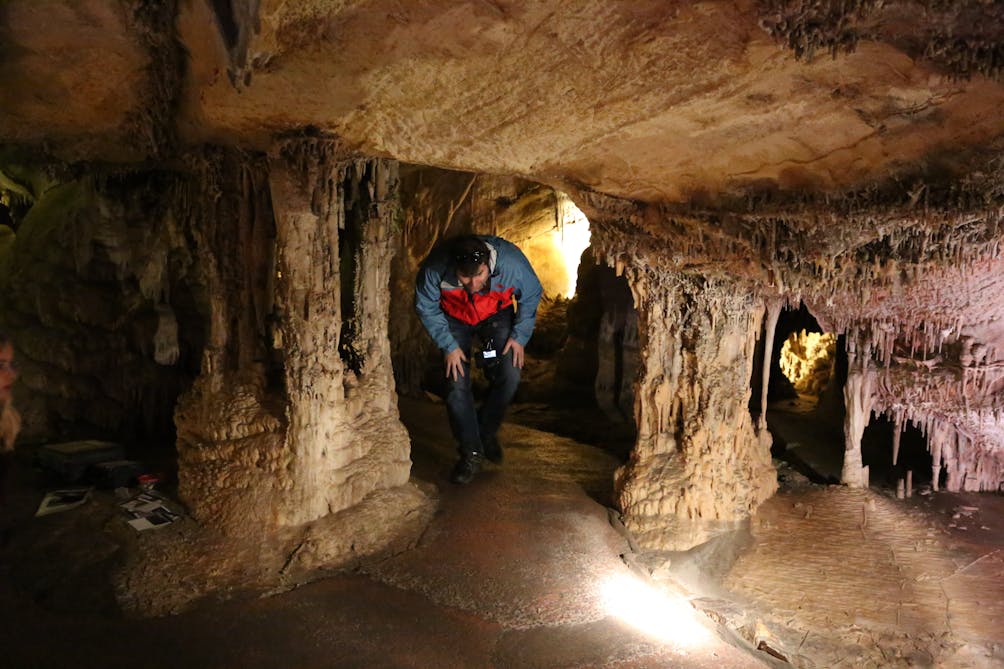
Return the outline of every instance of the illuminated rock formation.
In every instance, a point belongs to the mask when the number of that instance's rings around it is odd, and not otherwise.
[[[628,463],[618,474],[619,501],[627,526],[645,547],[672,550],[686,549],[709,538],[714,530],[731,529],[776,490],[776,482],[769,455],[770,438],[765,430],[756,431],[748,409],[752,356],[764,309],[756,297],[737,290],[734,283],[662,274],[641,269],[628,272],[640,319],[641,375],[636,388],[636,416],[639,439]]]

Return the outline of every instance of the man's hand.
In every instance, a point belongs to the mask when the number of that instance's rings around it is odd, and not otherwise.
[[[458,380],[464,376],[464,370],[463,363],[468,360],[462,349],[458,347],[445,355],[445,363],[446,377],[454,380]]]
[[[503,356],[511,350],[513,353],[513,366],[522,369],[524,365],[524,346],[520,344],[512,338],[509,338],[503,350],[502,354]]]

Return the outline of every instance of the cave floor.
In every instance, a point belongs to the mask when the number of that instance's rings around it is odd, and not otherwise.
[[[779,463],[780,492],[760,508],[746,528],[682,555],[635,554],[608,507],[617,458],[607,450],[514,423],[504,425],[505,465],[490,465],[467,487],[445,482],[455,458],[442,405],[401,398],[400,409],[413,441],[414,479],[438,488],[438,511],[415,549],[275,596],[204,603],[176,616],[141,620],[121,617],[107,576],[118,559],[108,524],[122,522],[100,508],[100,496],[83,507],[43,518],[30,517],[42,494],[23,467],[13,496],[14,528],[0,555],[0,602],[7,624],[0,627],[4,667],[113,667],[139,664],[150,667],[732,667],[785,666],[768,655],[771,651],[802,667],[883,666],[991,667],[1004,665],[1004,496],[918,492],[911,500],[897,500],[887,489],[857,490],[811,482],[789,466]],[[812,448],[814,438],[802,435],[799,448]]]
[[[730,626],[748,628],[799,667],[1004,667],[1004,496],[929,492],[928,488],[909,499],[898,500],[888,489],[853,490],[841,486],[812,484],[782,467],[791,477],[777,494],[759,508],[751,521],[752,542],[740,555],[721,583],[731,607],[741,612]]]
[[[762,642],[799,667],[1002,667],[1004,660],[1004,495],[931,491],[929,470],[915,470],[915,490],[910,498],[896,499],[895,479],[904,471],[891,466],[891,431],[882,429],[866,430],[863,451],[873,470],[871,487],[860,491],[829,483],[840,477],[843,443],[840,419],[801,398],[769,407],[768,418],[776,449],[787,462],[777,461],[780,490],[756,511],[740,548],[731,550],[729,564],[721,569],[705,556],[715,551],[704,546],[695,556],[682,555],[675,573],[699,606],[756,645]]]
[[[0,627],[4,667],[465,667],[764,667],[751,651],[691,607],[678,591],[654,590],[620,558],[631,550],[605,507],[617,459],[600,449],[520,425],[505,424],[501,436],[507,448],[504,466],[489,465],[468,487],[445,482],[454,460],[442,405],[401,399],[401,412],[413,439],[414,477],[438,487],[438,512],[416,547],[404,553],[273,596],[203,603],[179,615],[149,619],[125,619],[118,612],[107,574],[115,565],[117,548],[109,537],[108,525],[123,522],[106,510],[101,491],[83,507],[40,518],[31,517],[42,493],[22,460],[10,508],[15,514],[13,529],[0,554],[0,602],[6,623]]]

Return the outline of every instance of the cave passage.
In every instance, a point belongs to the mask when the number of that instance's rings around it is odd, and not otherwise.
[[[787,306],[781,309],[774,332],[768,385],[766,419],[773,439],[772,454],[815,483],[839,483],[843,454],[843,426],[844,412],[842,392],[847,370],[842,338],[825,332],[803,302],[796,307]],[[763,341],[759,345],[752,378],[751,411],[758,414],[763,360]],[[766,333],[761,330],[761,341]]]
[[[832,333],[809,331],[804,330],[793,332],[785,339],[780,352],[779,368],[799,395],[807,395],[817,399],[828,384],[833,371],[836,354],[837,337]]]
[[[767,419],[773,438],[772,455],[782,460],[815,483],[840,484],[844,450],[844,387],[847,377],[847,355],[844,337],[824,332],[805,304],[782,310],[775,333],[769,385]],[[893,489],[910,473],[914,488],[931,482],[932,460],[925,433],[910,421],[904,421],[899,427],[900,436],[896,438],[897,422],[881,412],[871,411],[861,439],[862,465],[868,466],[870,485]],[[751,400],[751,410],[757,410],[755,393]],[[759,375],[754,373],[754,391]]]
[[[898,428],[901,432],[895,463],[893,462],[897,425],[894,420],[883,414],[873,415],[862,436],[862,462],[870,468],[870,485],[895,489],[898,481],[905,478],[908,471],[912,472],[911,477],[914,488],[931,483],[932,457],[929,450],[926,436],[919,427],[908,420]],[[944,483],[944,472],[942,472],[942,483]]]
[[[627,280],[605,265],[597,264],[590,242],[590,221],[568,195],[538,183],[416,166],[403,166],[401,190],[402,232],[392,271],[392,303],[389,329],[398,391],[403,407],[413,398],[441,402],[447,393],[441,352],[435,348],[416,317],[413,306],[414,278],[420,264],[435,245],[462,234],[496,235],[515,243],[526,254],[544,289],[533,335],[526,348],[526,362],[517,394],[506,416],[509,431],[525,428],[573,440],[585,458],[598,449],[615,464],[625,460],[634,443],[633,386],[638,364],[638,322]],[[417,452],[422,440],[413,440],[412,458],[416,475],[432,480],[441,480],[454,445],[447,443],[443,452]],[[589,489],[594,498],[610,503],[613,474],[612,468]],[[481,369],[471,367],[475,398],[482,400],[488,385]],[[546,461],[553,449],[546,447],[538,453],[542,470],[558,464]],[[439,407],[440,420],[446,425],[445,407]],[[520,438],[511,447],[519,448]]]

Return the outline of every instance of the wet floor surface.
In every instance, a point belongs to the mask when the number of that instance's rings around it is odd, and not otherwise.
[[[617,460],[603,451],[528,428],[506,424],[501,434],[507,452],[504,466],[489,466],[467,487],[444,482],[454,459],[442,406],[402,400],[402,415],[412,430],[416,476],[439,487],[440,507],[416,548],[350,574],[337,575],[276,596],[202,605],[174,617],[130,621],[116,617],[101,583],[82,584],[79,579],[101,581],[101,569],[114,565],[114,556],[99,559],[73,579],[23,564],[2,565],[0,599],[6,623],[0,629],[3,667],[544,667],[764,667],[749,650],[719,638],[717,629],[674,590],[658,588],[629,568],[621,556],[630,551],[626,540],[611,524],[606,506]],[[58,542],[48,542],[36,558],[57,561]],[[75,509],[41,521],[73,525]],[[26,560],[25,543],[31,532],[22,529],[17,555]],[[60,532],[66,541],[80,541],[80,527]],[[32,584],[18,583],[18,578],[31,576]],[[96,518],[97,526],[115,520]],[[98,556],[112,550],[99,546]]]

